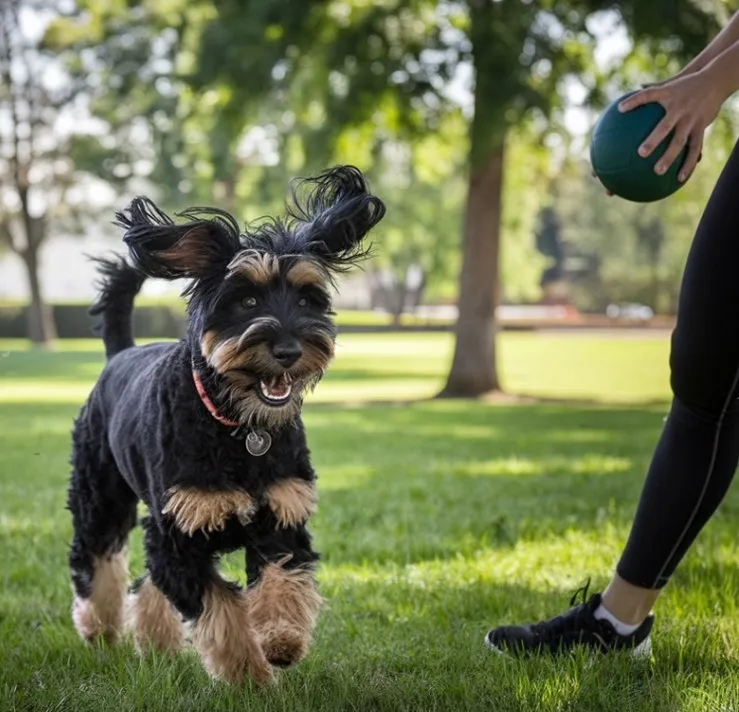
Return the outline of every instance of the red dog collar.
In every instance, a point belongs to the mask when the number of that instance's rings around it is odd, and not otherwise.
[[[232,421],[225,418],[219,414],[215,406],[208,396],[202,383],[202,382],[194,368],[192,372],[196,389],[203,403],[213,418],[223,425],[230,427],[236,427],[240,425],[238,422]]]

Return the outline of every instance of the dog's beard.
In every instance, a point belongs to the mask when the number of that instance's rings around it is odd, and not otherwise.
[[[300,340],[303,353],[296,363],[285,370],[271,355],[267,340],[280,326],[275,318],[263,317],[253,321],[241,336],[224,338],[215,331],[207,331],[201,340],[201,350],[207,362],[222,378],[225,384],[218,398],[235,414],[240,424],[249,427],[278,427],[294,421],[299,415],[305,394],[316,386],[333,357],[334,341],[332,329],[319,323],[313,324],[311,330],[301,335]]]

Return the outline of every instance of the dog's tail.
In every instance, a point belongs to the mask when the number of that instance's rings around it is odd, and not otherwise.
[[[134,300],[145,280],[145,275],[130,265],[122,258],[112,259],[94,258],[100,276],[98,297],[90,309],[89,314],[97,319],[93,331],[102,336],[107,359],[128,348],[134,346],[132,318]]]

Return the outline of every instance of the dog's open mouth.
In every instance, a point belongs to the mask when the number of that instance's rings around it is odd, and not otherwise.
[[[274,376],[267,380],[260,380],[257,392],[265,403],[275,406],[283,405],[289,401],[292,392],[293,384],[293,380],[289,374],[284,374],[281,376]]]

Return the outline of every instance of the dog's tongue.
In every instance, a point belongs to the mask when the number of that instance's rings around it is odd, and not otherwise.
[[[290,387],[289,381],[286,375],[281,376],[275,376],[266,384],[266,388],[270,396],[277,398],[286,396],[289,391]]]

